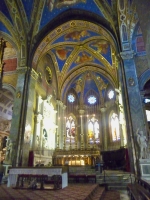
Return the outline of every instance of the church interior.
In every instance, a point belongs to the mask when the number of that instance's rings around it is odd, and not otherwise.
[[[104,169],[115,170],[122,170],[140,175],[139,159],[149,159],[150,99],[150,28],[149,24],[150,14],[147,8],[150,7],[150,1],[144,0],[140,3],[136,0],[20,0],[1,0],[0,5],[0,160],[2,164],[14,167],[33,167],[42,166],[46,167],[65,166],[89,166],[94,167],[98,164],[102,165]],[[142,131],[147,143],[147,156],[140,157],[140,147],[137,140],[137,130]]]

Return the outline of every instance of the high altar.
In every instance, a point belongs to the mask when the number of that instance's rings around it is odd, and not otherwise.
[[[60,101],[56,102],[59,108],[58,111],[54,110],[51,100],[52,96],[48,96],[47,100],[42,100],[40,96],[37,99],[37,114],[35,117],[36,121],[35,122],[35,132],[33,135],[33,149],[29,153],[29,166],[35,166],[40,164],[45,165],[53,164],[54,165],[95,165],[96,159],[100,160],[100,149],[99,142],[100,140],[99,131],[95,137],[86,136],[83,130],[83,122],[87,124],[88,118],[87,116],[85,120],[84,110],[79,111],[80,115],[79,120],[80,118],[79,124],[82,126],[79,128],[77,128],[73,117],[67,118],[65,116],[65,111],[66,107]],[[94,122],[94,116],[93,119]]]

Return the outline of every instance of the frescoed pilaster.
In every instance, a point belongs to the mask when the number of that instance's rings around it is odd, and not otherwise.
[[[132,165],[130,166],[135,166],[134,171],[135,169],[135,174],[136,172],[136,162],[138,158],[137,139],[136,132],[138,128],[143,131],[144,135],[146,135],[146,131],[144,114],[143,109],[141,97],[139,90],[139,87],[136,73],[136,69],[134,61],[134,52],[132,51],[121,52],[121,56],[123,60],[124,66],[125,76],[127,88],[128,97],[129,101],[125,103],[129,103],[129,109],[128,111],[130,117],[132,117],[127,120],[131,121],[128,125],[128,126],[130,130],[130,135],[128,135],[128,145],[129,149],[133,152],[133,162],[131,158],[131,161],[129,161],[134,163],[129,163]],[[137,151],[135,150],[136,148],[137,150]]]

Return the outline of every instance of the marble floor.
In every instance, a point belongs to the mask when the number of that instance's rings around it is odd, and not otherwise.
[[[130,200],[130,198],[127,193],[127,190],[118,190],[120,193],[120,200]]]

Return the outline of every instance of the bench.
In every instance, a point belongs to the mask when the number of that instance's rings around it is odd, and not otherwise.
[[[127,190],[129,195],[132,200],[139,200],[137,199],[144,200],[150,200],[150,193],[142,186],[137,183],[133,184],[128,184],[127,186]]]

